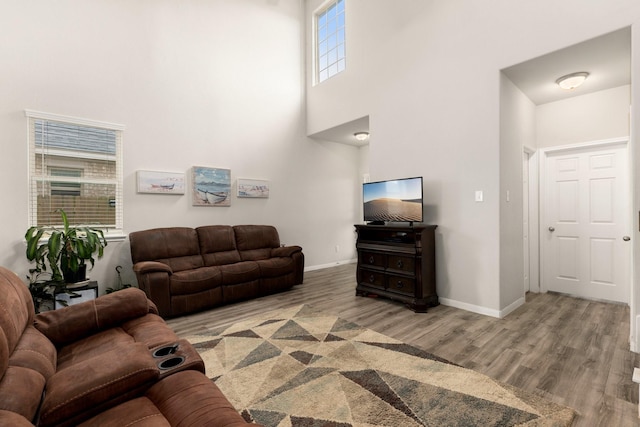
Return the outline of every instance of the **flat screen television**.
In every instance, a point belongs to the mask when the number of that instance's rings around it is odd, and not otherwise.
[[[413,177],[407,178],[365,183],[363,185],[363,203],[364,221],[369,223],[382,225],[388,222],[423,222],[423,181],[422,177]]]

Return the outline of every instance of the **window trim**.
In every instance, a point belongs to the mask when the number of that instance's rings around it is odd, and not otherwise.
[[[104,230],[107,240],[120,240],[125,238],[123,220],[124,211],[123,202],[124,199],[123,194],[124,178],[123,171],[123,143],[125,126],[121,124],[76,117],[25,109],[24,112],[28,120],[26,124],[27,130],[27,146],[29,162],[28,171],[29,188],[28,193],[29,197],[28,202],[28,218],[29,226],[36,225],[32,223],[33,218],[31,214],[33,210],[32,205],[34,203],[31,188],[32,173],[31,166],[31,156],[38,152],[32,153],[31,146],[32,145],[30,124],[32,119],[67,123],[75,125],[99,128],[115,131],[119,133],[119,142],[116,143],[116,154],[113,156],[116,163],[116,224],[115,228],[108,228]],[[82,158],[90,158],[90,155]]]

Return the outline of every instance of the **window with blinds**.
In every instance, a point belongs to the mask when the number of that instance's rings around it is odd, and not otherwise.
[[[25,111],[29,121],[29,171],[30,175],[29,224],[35,226],[58,226],[62,224],[59,209],[65,210],[71,224],[89,226],[102,229],[109,233],[122,232],[122,185],[122,134],[124,127],[120,125],[29,111]]]

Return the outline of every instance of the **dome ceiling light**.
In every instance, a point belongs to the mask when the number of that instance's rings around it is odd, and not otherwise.
[[[575,72],[577,73],[572,73],[561,77],[556,80],[556,83],[563,89],[568,90],[572,90],[578,87],[583,84],[586,79],[590,74],[587,72]]]
[[[368,139],[369,139],[369,133],[367,132],[356,132],[355,134],[354,132],[354,137],[359,141],[364,141]]]

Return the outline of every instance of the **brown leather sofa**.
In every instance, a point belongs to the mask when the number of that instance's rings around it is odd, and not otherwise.
[[[275,227],[266,225],[213,225],[195,228],[179,227],[161,228],[132,232],[129,236],[133,266],[139,286],[156,305],[161,316],[175,316],[210,308],[227,303],[261,296],[285,290],[303,282],[304,257],[301,246],[281,246],[278,233]]]
[[[204,375],[204,364],[192,346],[185,340],[180,340],[157,314],[155,307],[140,290],[133,288],[120,291],[72,306],[35,315],[31,296],[25,284],[11,271],[0,266],[0,426],[121,426],[125,425],[148,426],[246,426],[245,422],[211,380]]]

